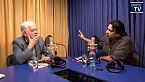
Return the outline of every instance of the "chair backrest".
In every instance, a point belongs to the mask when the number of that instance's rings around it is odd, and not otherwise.
[[[140,60],[139,55],[137,53],[133,53],[133,59],[135,62],[135,66],[139,66]]]
[[[7,66],[9,66],[13,65],[13,56],[15,55],[12,54],[8,56],[7,59]]]

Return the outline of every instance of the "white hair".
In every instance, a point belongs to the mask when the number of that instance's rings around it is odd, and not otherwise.
[[[32,21],[26,21],[22,23],[21,27],[21,31],[22,33],[28,30],[28,28],[32,27],[36,27],[36,24]]]

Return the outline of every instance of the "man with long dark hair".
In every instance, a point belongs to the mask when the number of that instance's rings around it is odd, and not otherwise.
[[[119,60],[122,61],[127,64],[132,64],[133,62],[132,63],[133,51],[133,44],[130,38],[128,37],[126,32],[125,31],[125,27],[123,23],[119,20],[114,20],[111,22],[109,22],[106,32],[106,37],[104,37],[101,39],[99,44],[97,45],[102,46],[103,49],[101,50],[105,53],[99,58],[106,61],[115,61]],[[85,37],[84,36],[81,32],[80,33],[79,37],[83,40],[89,43],[90,41],[91,43],[91,40]]]

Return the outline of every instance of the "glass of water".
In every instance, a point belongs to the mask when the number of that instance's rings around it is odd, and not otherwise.
[[[38,69],[38,61],[36,57],[32,60],[30,60],[28,64],[32,67],[33,71],[37,71]]]
[[[87,67],[87,56],[86,55],[82,55],[82,59],[83,67]]]
[[[33,70],[33,71],[37,71],[38,69],[38,61],[36,60],[32,60],[33,64],[32,66]]]

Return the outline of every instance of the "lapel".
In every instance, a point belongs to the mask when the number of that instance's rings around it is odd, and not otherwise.
[[[36,55],[38,58],[38,60],[41,56],[40,50],[41,51],[39,43],[38,43],[34,46]]]

